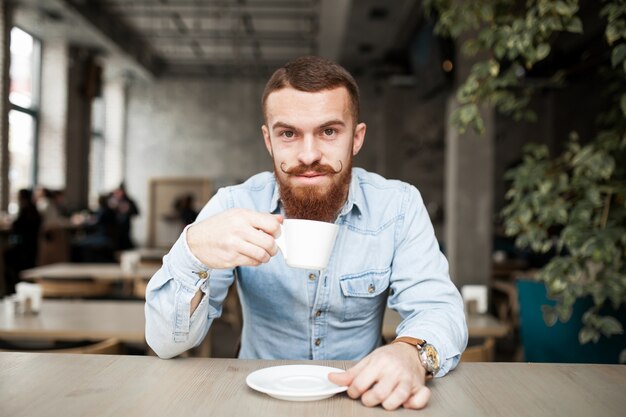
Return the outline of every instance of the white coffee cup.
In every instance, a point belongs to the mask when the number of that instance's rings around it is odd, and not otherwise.
[[[276,241],[278,246],[282,252],[287,264],[292,267],[319,270],[325,269],[330,258],[339,227],[331,223],[317,221],[298,219],[285,219],[282,224],[280,237]]]

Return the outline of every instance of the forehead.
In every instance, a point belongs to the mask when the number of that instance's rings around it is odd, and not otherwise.
[[[346,88],[342,87],[314,92],[305,92],[288,87],[270,93],[267,98],[265,112],[269,126],[278,121],[286,123],[300,124],[304,122],[313,122],[318,121],[322,122],[335,119],[342,120],[347,124],[351,122],[350,105],[350,98]]]

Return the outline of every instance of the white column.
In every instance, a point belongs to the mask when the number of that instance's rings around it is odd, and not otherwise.
[[[66,151],[68,108],[68,85],[69,53],[67,44],[63,41],[50,39],[42,44],[42,69],[39,140],[38,155],[38,183],[48,188],[57,189],[66,188]]]
[[[105,152],[104,185],[106,190],[111,190],[118,186],[124,178],[125,156],[126,108],[127,110],[127,82],[125,77],[121,76],[114,79],[106,80],[103,91],[104,96],[105,114],[105,128],[104,132],[105,144]]]

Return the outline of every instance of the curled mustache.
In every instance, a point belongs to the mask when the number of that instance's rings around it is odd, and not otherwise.
[[[298,165],[291,168],[286,168],[287,164],[285,162],[281,162],[280,167],[281,171],[285,174],[290,175],[301,175],[307,173],[313,172],[323,174],[338,174],[343,171],[343,163],[339,160],[340,167],[338,169],[334,169],[331,165],[323,164],[316,162],[310,165]]]

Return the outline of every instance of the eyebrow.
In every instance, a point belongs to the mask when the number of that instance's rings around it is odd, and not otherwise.
[[[297,131],[300,130],[296,127],[286,123],[282,122],[278,122],[274,123],[272,127],[272,131],[278,128],[283,128]],[[325,122],[318,127],[320,129],[326,128],[327,127],[336,125],[345,126],[345,124],[342,120],[336,119]]]
[[[335,120],[331,120],[327,122],[326,122],[319,126],[321,128],[329,127],[330,126],[339,125],[343,127],[345,126],[345,123],[341,120],[337,119]]]
[[[293,130],[299,130],[294,126],[290,125],[286,123],[282,122],[279,121],[279,122],[274,123],[272,127],[272,130],[274,130],[278,128],[283,128]]]

